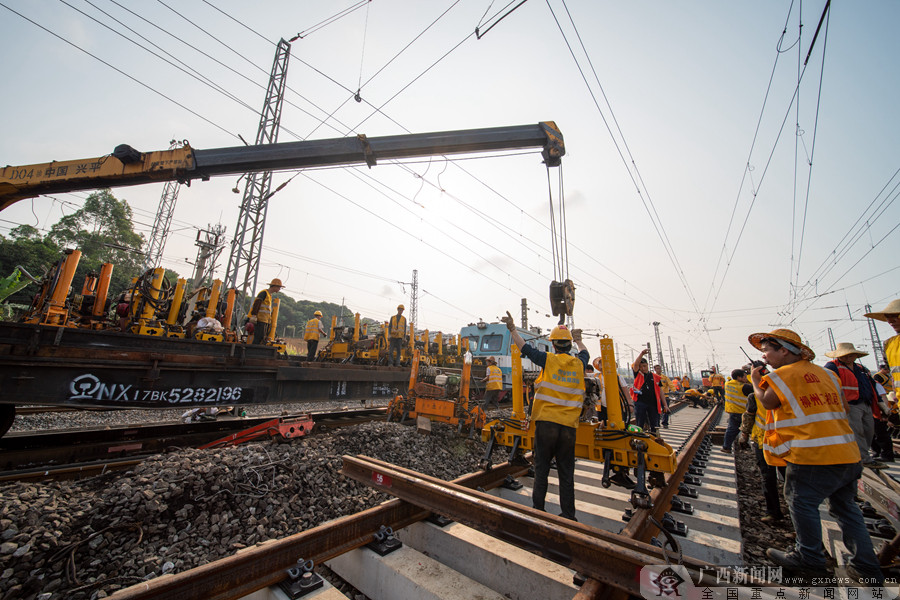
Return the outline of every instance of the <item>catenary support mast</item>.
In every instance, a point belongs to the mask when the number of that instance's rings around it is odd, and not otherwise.
[[[251,299],[257,286],[258,274],[272,175],[271,170],[248,174],[227,268],[225,279],[225,288],[236,288],[247,300]],[[278,43],[255,142],[256,145],[276,143],[279,131],[290,50],[290,44],[282,38]],[[248,309],[239,302],[235,309],[235,315],[239,320]]]

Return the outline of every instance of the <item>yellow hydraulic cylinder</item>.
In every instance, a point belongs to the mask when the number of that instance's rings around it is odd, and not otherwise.
[[[215,318],[218,304],[223,284],[222,280],[214,279],[212,288],[205,315],[207,317]]]
[[[602,369],[602,379],[607,405],[607,429],[624,429],[626,425],[622,413],[620,399],[620,390],[618,376],[616,370],[616,364],[613,339],[609,338],[600,338]]]
[[[437,352],[438,356],[443,356],[443,340],[442,333],[438,332],[435,337],[435,342],[437,346]]]
[[[226,291],[226,305],[225,312],[222,323],[225,330],[230,330],[235,302],[236,300],[236,289],[232,288]]]
[[[103,315],[106,303],[113,267],[112,263],[103,263],[100,270],[99,279],[92,312],[92,316],[99,317]]]
[[[273,341],[275,337],[275,333],[277,325],[279,312],[280,302],[279,298],[273,299],[273,304],[270,327],[267,336],[267,341]]]
[[[469,394],[471,374],[472,360],[471,354],[469,354],[465,357],[462,373],[462,378],[460,390],[460,398],[462,399],[464,408],[468,411],[469,401]]]
[[[409,352],[411,356],[414,352],[415,346],[415,333],[414,324],[410,323],[409,328]]]
[[[337,317],[336,315],[332,315],[331,324],[329,332],[329,339],[335,339],[335,334],[334,336],[335,329],[337,325]]]
[[[360,313],[356,312],[354,318],[354,325],[353,342],[358,342],[360,338]]]
[[[60,269],[59,276],[51,295],[49,304],[51,310],[65,308],[65,304],[74,275],[82,254],[80,250],[73,250],[67,252]]]
[[[140,320],[141,324],[145,324],[156,316],[152,304],[158,300],[161,291],[163,278],[166,270],[160,266],[152,270],[152,278],[150,286],[150,296],[144,306],[140,316]]]
[[[510,344],[511,360],[512,402],[513,407],[512,418],[516,420],[525,420],[526,414],[524,408],[524,398],[522,382],[522,363],[520,350],[516,344]]]
[[[166,321],[168,325],[175,325],[180,309],[183,298],[186,285],[186,279],[180,277],[177,281],[169,311]]]

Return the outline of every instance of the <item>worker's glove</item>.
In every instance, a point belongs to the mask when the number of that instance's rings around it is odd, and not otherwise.
[[[571,333],[572,333],[573,338],[573,342],[581,342],[582,340],[582,330],[580,329],[573,329]]]
[[[516,328],[514,319],[508,310],[505,317],[501,317],[501,321],[506,324],[509,331],[515,331]]]
[[[255,315],[250,315],[248,319],[248,321],[252,323],[256,323],[257,321],[257,316]]]
[[[749,439],[747,434],[745,433],[740,433],[738,437],[738,441],[739,445],[743,448],[747,448],[749,445]]]

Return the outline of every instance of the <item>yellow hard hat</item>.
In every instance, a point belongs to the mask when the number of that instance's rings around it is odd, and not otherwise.
[[[557,325],[551,332],[549,337],[550,341],[565,340],[572,342],[573,338],[571,333],[565,325]]]
[[[396,308],[399,310],[404,310],[405,308],[406,307],[402,304],[401,304]]]
[[[275,278],[270,282],[269,287],[276,286],[282,288],[284,287],[282,282],[279,278]]]
[[[314,316],[318,317],[322,317],[323,315],[321,311],[320,310],[316,310],[314,313]]]

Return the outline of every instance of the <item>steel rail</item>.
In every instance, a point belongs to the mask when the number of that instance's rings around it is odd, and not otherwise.
[[[310,560],[318,564],[373,541],[381,526],[389,526],[396,530],[428,517],[432,512],[398,499],[394,499],[362,512],[337,519],[283,539],[269,541],[243,550],[232,556],[173,575],[166,575],[118,591],[110,596],[111,600],[237,600],[258,590],[278,583],[286,578],[286,570],[295,566],[299,559]],[[488,489],[499,486],[507,476],[518,477],[527,472],[527,466],[505,464],[496,466],[493,470],[469,474],[454,480],[452,485]]]
[[[469,489],[368,457],[343,456],[342,474],[464,524],[480,531],[585,574],[588,578],[636,596],[640,596],[639,575],[641,568],[649,564],[665,564],[665,551],[653,545],[591,527],[481,492]],[[684,556],[681,564],[699,574],[706,563]]]
[[[172,446],[196,446],[212,441],[232,432],[241,431],[278,417],[279,414],[261,417],[222,419],[185,424],[181,423],[130,425],[112,428],[60,430],[36,434],[22,433],[8,434],[0,440],[0,481],[77,478],[93,475],[106,470],[130,466],[146,456],[161,452]],[[313,433],[384,419],[386,407],[341,411],[302,412],[292,416],[309,414],[315,421]]]

